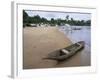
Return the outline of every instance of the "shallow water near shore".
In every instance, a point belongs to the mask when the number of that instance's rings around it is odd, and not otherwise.
[[[85,48],[84,49],[81,53],[81,59],[82,65],[87,66],[89,66],[91,62],[91,30],[90,26],[72,26],[72,29],[74,27],[75,28],[80,27],[80,29],[73,30],[75,29],[69,30],[67,29],[66,26],[61,27],[60,25],[59,30],[65,34],[72,42],[73,43],[80,41],[84,41],[85,43]],[[74,62],[73,61],[73,63],[74,63]]]
[[[91,26],[80,26],[81,28],[80,30],[67,30],[65,26],[65,28],[60,27],[59,30],[65,34],[67,38],[68,37],[73,43],[80,41],[84,41],[86,46],[91,47],[91,29],[89,27]],[[74,28],[77,28],[77,26],[74,26]],[[78,26],[78,27],[79,27],[79,26]]]

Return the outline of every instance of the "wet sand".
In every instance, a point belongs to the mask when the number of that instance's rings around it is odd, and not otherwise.
[[[83,56],[87,56],[87,54],[84,54],[84,52],[85,50],[78,53],[72,57],[67,60],[64,61],[59,63],[57,61],[51,60],[44,60],[42,59],[48,55],[48,53],[52,52],[56,50],[58,50],[65,47],[69,46],[69,45],[73,43],[61,32],[56,28],[54,27],[39,28],[25,27],[23,33],[23,69],[29,69],[44,68],[48,68],[63,67],[68,67],[81,66],[81,65],[83,66],[90,65],[89,62],[90,64],[90,60],[86,61],[85,61]],[[87,50],[86,51],[87,53]]]

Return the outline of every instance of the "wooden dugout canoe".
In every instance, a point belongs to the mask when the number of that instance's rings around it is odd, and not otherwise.
[[[80,41],[67,47],[53,52],[48,54],[49,55],[45,58],[42,59],[49,59],[53,60],[62,61],[76,54],[76,53],[84,48],[85,42],[84,41]]]

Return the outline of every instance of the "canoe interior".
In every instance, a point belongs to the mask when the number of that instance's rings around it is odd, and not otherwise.
[[[54,51],[54,52],[49,53],[47,58],[49,59],[58,60],[64,60],[72,56],[78,52],[79,51],[83,49],[84,47],[84,42],[82,41],[80,42],[78,42],[69,46],[65,48],[62,48],[68,51],[70,53],[68,54],[67,54],[63,52],[62,53],[62,49]]]

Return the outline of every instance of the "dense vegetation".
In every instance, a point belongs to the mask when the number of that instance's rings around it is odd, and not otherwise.
[[[27,24],[27,26],[30,26],[30,24],[40,24],[38,25],[43,24],[48,24],[52,26],[59,25],[60,26],[61,25],[65,25],[66,23],[71,25],[82,26],[90,26],[91,24],[91,20],[86,20],[88,21],[82,20],[74,20],[72,17],[69,21],[69,17],[71,16],[67,15],[65,20],[61,19],[62,18],[57,19],[51,18],[51,20],[47,20],[46,18],[42,17],[41,17],[38,15],[36,15],[32,17],[28,16],[28,15],[25,11],[24,9],[23,11],[23,24],[24,28]]]

